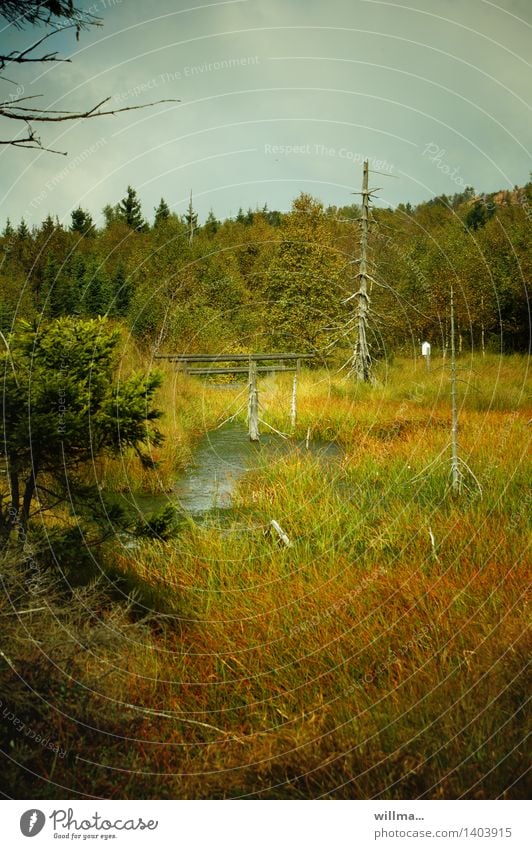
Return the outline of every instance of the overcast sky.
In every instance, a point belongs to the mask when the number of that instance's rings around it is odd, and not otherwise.
[[[179,98],[180,102],[76,124],[44,125],[40,135],[47,146],[68,152],[68,156],[0,147],[2,225],[7,217],[36,224],[50,213],[67,222],[77,204],[89,209],[98,220],[104,204],[118,202],[129,183],[138,190],[147,218],[162,195],[176,212],[184,212],[190,190],[202,219],[212,207],[219,218],[236,214],[238,208],[265,204],[285,211],[300,191],[308,191],[328,204],[344,205],[354,200],[350,192],[360,189],[362,159],[368,157],[374,169],[395,177],[372,175],[373,184],[382,187],[381,204],[392,205],[460,191],[467,184],[481,192],[525,183],[531,170],[531,108],[532,2],[528,0],[232,0],[204,3],[187,0],[92,0],[78,4],[102,17],[104,27],[82,34],[78,43],[69,30],[53,42],[72,63],[9,69],[8,76],[24,88],[24,95],[43,94],[42,104],[50,108],[85,109],[109,95],[114,106],[131,106],[161,98]],[[37,34],[31,29],[20,35],[5,27],[2,33],[3,47],[29,43]],[[17,93],[15,85],[3,82],[3,100]],[[1,121],[2,139],[14,132],[12,122]]]

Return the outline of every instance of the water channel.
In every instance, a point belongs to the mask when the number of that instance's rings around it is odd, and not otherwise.
[[[173,503],[186,514],[198,518],[212,511],[231,510],[234,491],[240,479],[246,474],[256,472],[293,455],[303,454],[315,456],[328,465],[338,460],[342,454],[340,446],[333,442],[309,441],[308,449],[305,440],[286,439],[274,433],[261,434],[260,443],[250,442],[246,428],[241,423],[231,423],[217,430],[208,432],[197,445],[190,465],[177,480],[173,491],[165,495],[131,495],[124,500],[138,512],[145,514],[159,509],[169,502]]]

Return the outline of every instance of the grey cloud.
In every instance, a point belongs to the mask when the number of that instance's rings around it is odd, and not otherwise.
[[[383,202],[418,201],[438,193],[459,191],[462,182],[487,191],[526,180],[530,169],[530,73],[525,63],[529,38],[525,27],[513,15],[527,16],[524,3],[506,1],[501,9],[482,0],[465,4],[449,0],[410,0],[406,3],[300,0],[257,0],[215,5],[165,0],[155,6],[106,0],[103,30],[83,35],[79,44],[63,35],[61,48],[74,54],[72,64],[53,67],[39,80],[31,81],[33,72],[21,74],[27,92],[46,91],[46,101],[70,108],[111,96],[115,106],[134,105],[159,98],[178,97],[182,103],[42,131],[47,143],[69,151],[69,159],[7,149],[1,151],[4,218],[25,216],[36,223],[49,212],[65,217],[80,202],[97,216],[105,203],[118,201],[129,182],[138,189],[148,215],[162,194],[180,212],[192,187],[201,216],[212,206],[220,217],[255,203],[286,209],[299,190],[311,191],[328,203],[346,204],[360,181],[360,157],[367,156],[389,163],[399,179],[384,181]],[[272,155],[267,147],[301,148],[305,151]],[[56,179],[69,160],[77,162],[68,179]],[[437,146],[439,157],[426,154],[427,145]]]

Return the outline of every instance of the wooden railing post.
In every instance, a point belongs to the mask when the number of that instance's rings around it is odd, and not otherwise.
[[[248,433],[251,441],[258,442],[260,438],[259,429],[258,401],[257,378],[257,366],[256,361],[250,359],[249,366],[249,388],[248,411]]]

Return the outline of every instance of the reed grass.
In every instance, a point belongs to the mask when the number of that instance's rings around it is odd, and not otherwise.
[[[338,441],[344,452],[326,465],[304,447],[241,480],[229,520],[185,523],[177,540],[141,542],[136,551],[113,550],[113,569],[138,586],[146,607],[155,606],[154,619],[146,619],[142,639],[130,639],[124,629],[120,646],[86,658],[80,678],[93,688],[92,719],[101,718],[97,733],[84,733],[74,747],[86,760],[58,765],[53,778],[75,792],[126,798],[517,798],[524,797],[526,672],[529,645],[526,607],[530,506],[529,471],[530,411],[525,394],[527,363],[522,357],[487,358],[465,363],[460,412],[460,451],[482,485],[453,498],[450,490],[448,374],[433,361],[433,372],[397,359],[389,369],[382,367],[374,390],[322,372],[305,373],[301,380],[296,438],[303,440],[310,426],[313,438]],[[181,435],[185,460],[201,427],[207,428],[239,407],[235,398],[179,377],[163,399],[176,410],[165,449],[171,469],[176,456],[172,440]],[[287,431],[291,380],[281,376],[260,381],[264,418],[277,429]],[[106,704],[122,710],[124,739],[118,741],[105,733]],[[293,542],[288,549],[266,532],[271,518],[278,521]],[[47,798],[59,792],[46,780],[40,789]],[[73,729],[63,731],[73,747]]]

